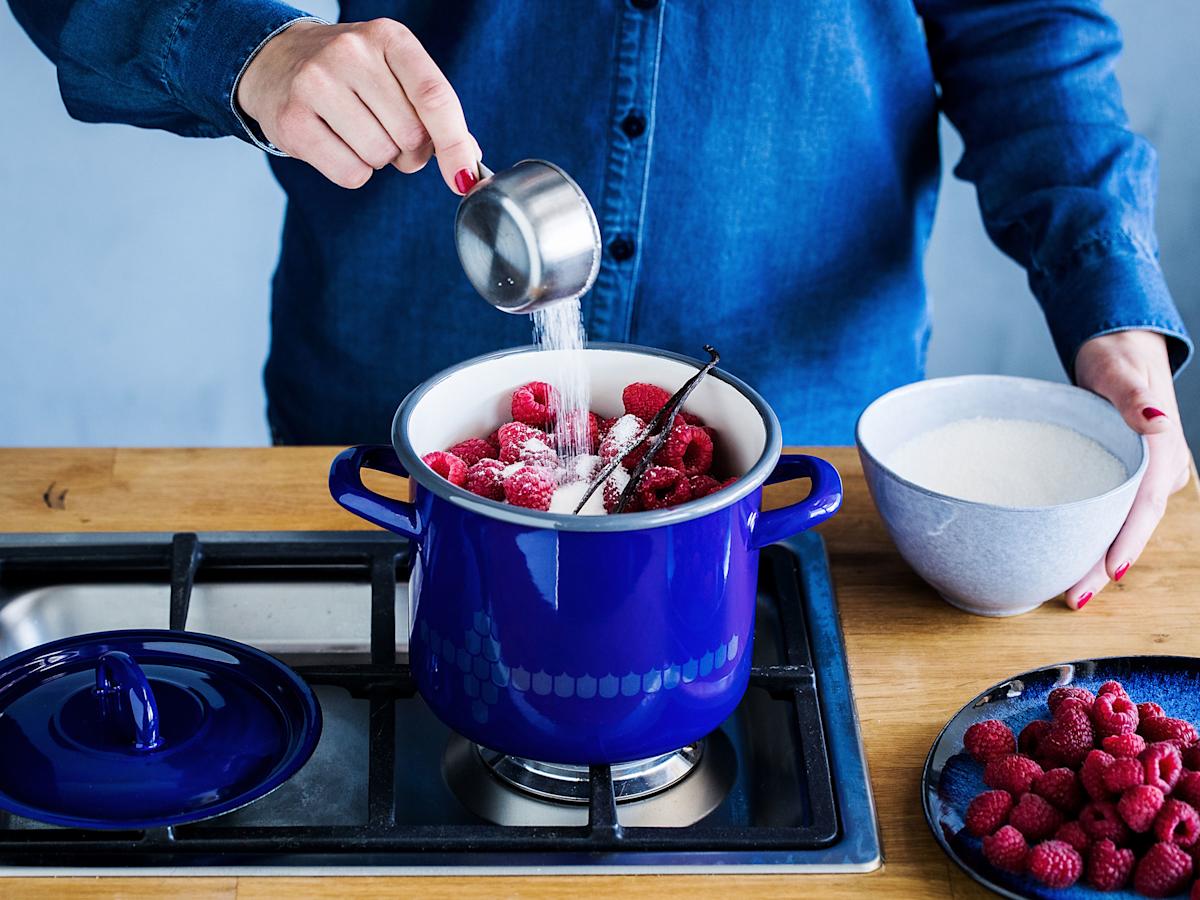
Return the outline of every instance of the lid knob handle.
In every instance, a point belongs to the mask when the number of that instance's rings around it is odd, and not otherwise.
[[[132,657],[122,651],[108,651],[98,658],[96,673],[96,693],[101,701],[103,714],[113,720],[123,716],[126,724],[132,723],[134,750],[147,751],[157,748],[162,742],[159,731],[159,716],[157,703],[145,673]]]

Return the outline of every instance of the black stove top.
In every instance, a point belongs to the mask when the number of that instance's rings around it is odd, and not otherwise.
[[[492,872],[657,871],[866,871],[879,865],[878,839],[823,542],[810,533],[762,553],[752,676],[744,702],[719,730],[677,758],[651,761],[643,772],[601,765],[548,777],[574,779],[573,802],[552,801],[512,785],[501,773],[511,764],[453,734],[433,716],[416,692],[407,664],[407,545],[387,534],[281,533],[277,534],[0,536],[0,656],[73,633],[129,627],[192,628],[252,643],[290,663],[317,691],[326,724],[312,760],[285,786],[243,809],[191,826],[136,832],[93,832],[54,828],[0,812],[0,874],[175,867],[247,871],[287,869]],[[670,766],[683,766],[667,788],[632,799],[630,785]]]

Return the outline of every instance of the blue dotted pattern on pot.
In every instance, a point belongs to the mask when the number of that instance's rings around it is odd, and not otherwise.
[[[497,703],[500,689],[509,688],[538,696],[553,695],[562,699],[605,700],[619,697],[633,697],[676,688],[722,671],[733,664],[742,642],[736,634],[701,656],[652,668],[644,672],[607,673],[603,674],[531,671],[519,666],[511,666],[504,661],[502,650],[492,619],[482,611],[476,611],[470,628],[465,629],[459,642],[432,629],[423,619],[418,626],[419,637],[446,663],[457,667],[463,675],[463,690],[471,700],[472,717],[481,724],[488,722],[489,708]]]

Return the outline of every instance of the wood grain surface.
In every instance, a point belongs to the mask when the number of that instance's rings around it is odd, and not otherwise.
[[[869,896],[936,898],[987,896],[952,865],[933,841],[919,809],[919,775],[924,756],[942,724],[972,695],[1010,674],[1060,661],[1105,654],[1160,653],[1200,655],[1200,635],[1194,610],[1200,602],[1200,497],[1195,480],[1171,501],[1166,518],[1148,549],[1120,584],[1111,585],[1079,614],[1054,601],[1022,617],[998,620],[973,617],[946,606],[898,557],[870,502],[856,454],[851,448],[814,449],[842,470],[847,492],[843,511],[824,527],[848,646],[852,677],[883,835],[885,866],[874,874],[840,876],[598,876],[494,878],[202,878],[0,879],[0,898],[126,897],[303,898],[557,898],[699,896],[843,898]],[[355,529],[371,527],[336,507],[325,488],[332,448],[178,450],[128,449],[0,450],[0,532]],[[795,500],[806,488],[800,483],[768,487],[768,507]],[[404,497],[404,482],[383,475],[369,480],[373,487]]]

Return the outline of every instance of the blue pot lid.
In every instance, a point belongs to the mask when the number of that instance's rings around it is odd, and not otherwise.
[[[129,630],[89,634],[49,643],[0,660],[0,807],[22,816],[61,826],[101,829],[137,829],[184,824],[224,813],[256,800],[282,784],[308,761],[321,734],[321,712],[311,688],[293,671],[263,651],[226,639],[197,633],[160,630]]]

